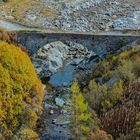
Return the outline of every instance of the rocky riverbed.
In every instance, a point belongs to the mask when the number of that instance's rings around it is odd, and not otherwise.
[[[43,103],[43,113],[40,119],[40,127],[39,125],[40,139],[43,140],[70,140],[72,137],[70,126],[70,125],[71,107],[69,101],[68,103],[68,99],[70,95],[70,89],[67,87],[58,87],[60,88],[55,88],[50,92],[45,92],[45,95]]]
[[[44,86],[44,88],[45,94],[43,102],[43,113],[40,119],[39,126],[38,125],[41,140],[68,140],[72,139],[71,127],[71,118],[72,110],[71,105],[69,101],[69,99],[71,95],[70,86],[72,82],[76,77],[76,76],[80,75],[80,71],[86,73],[87,71],[87,64],[88,64],[97,57],[95,53],[94,52],[87,49],[87,48],[80,44],[73,41],[67,41],[63,42],[59,41],[54,41],[56,42],[49,43],[44,46],[37,51],[32,57],[32,61],[36,68],[38,74],[41,78],[48,77],[50,78],[42,83],[46,84]]]
[[[6,4],[0,2],[0,8],[2,12],[0,13],[0,17],[5,19],[17,21],[20,23],[23,23],[28,25],[41,27],[46,28],[50,28],[76,31],[85,32],[96,32],[110,30],[115,30],[113,29],[120,30],[128,29],[135,30],[140,29],[140,1],[138,0],[103,0],[70,0],[72,1],[66,0],[42,0],[38,1],[36,0],[34,1],[29,1],[30,4],[22,2],[15,4],[15,6],[8,9]],[[19,12],[20,8],[20,6],[23,10]]]

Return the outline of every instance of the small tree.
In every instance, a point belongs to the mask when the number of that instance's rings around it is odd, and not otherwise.
[[[71,87],[72,94],[71,103],[73,111],[72,118],[72,127],[75,134],[75,138],[76,140],[80,140],[86,138],[86,137],[91,130],[92,128],[92,123],[91,114],[89,110],[88,105],[85,101],[84,97],[81,91],[80,90],[79,86],[77,82],[74,82]]]

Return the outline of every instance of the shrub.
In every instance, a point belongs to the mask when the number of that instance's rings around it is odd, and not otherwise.
[[[119,39],[119,46],[122,47],[126,45],[125,40],[126,39],[122,37],[120,38]]]
[[[13,42],[14,40],[14,39],[12,34],[7,32],[0,28],[0,40],[5,41],[9,43]]]
[[[26,127],[26,126],[30,129],[34,128],[35,126],[36,121],[38,117],[41,112],[41,106],[43,95],[42,85],[40,81],[38,79],[33,66],[28,56],[22,50],[18,48],[13,45],[11,45],[2,41],[0,41],[0,132],[4,138],[9,139],[11,139],[14,135],[18,133],[18,130],[22,127]],[[30,119],[30,124],[29,122]]]
[[[106,132],[102,130],[98,130],[92,133],[91,134],[89,140],[113,140],[112,136]]]
[[[39,137],[37,133],[30,129],[26,129],[26,128],[22,130],[21,130],[18,135],[18,136],[19,137],[14,139],[21,140],[39,140]]]
[[[118,81],[115,82],[112,86],[112,87],[107,86],[107,84],[98,84],[93,80],[92,79],[89,83],[88,87],[85,91],[86,99],[87,99],[90,106],[100,115],[106,112],[110,109],[119,101],[120,101],[123,96],[124,91],[123,88],[123,82],[122,80]]]

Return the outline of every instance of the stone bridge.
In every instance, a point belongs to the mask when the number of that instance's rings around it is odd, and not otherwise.
[[[78,43],[81,44],[89,49],[99,53],[108,52],[117,50],[121,47],[127,45],[131,45],[132,43],[136,43],[140,44],[140,35],[136,35],[122,34],[118,35],[110,34],[112,35],[96,34],[89,34],[71,33],[50,33],[32,32],[17,32],[15,33],[16,37],[16,40],[21,44],[26,47],[30,55],[34,54],[37,50],[45,45],[45,44],[56,41],[61,41],[65,43],[67,41],[73,41]]]

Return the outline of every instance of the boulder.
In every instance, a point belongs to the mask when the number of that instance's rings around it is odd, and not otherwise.
[[[64,105],[65,101],[61,98],[57,97],[56,99],[55,97],[55,101],[56,105],[62,107]]]

